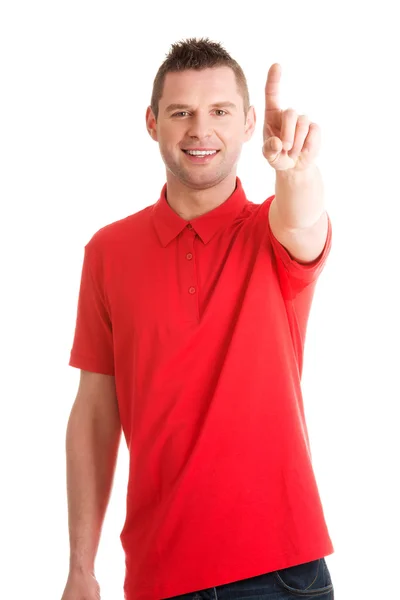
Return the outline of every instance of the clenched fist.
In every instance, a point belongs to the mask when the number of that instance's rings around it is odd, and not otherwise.
[[[62,596],[61,600],[101,600],[100,591],[100,587],[94,575],[88,572],[78,572],[74,571],[69,573],[68,579]]]

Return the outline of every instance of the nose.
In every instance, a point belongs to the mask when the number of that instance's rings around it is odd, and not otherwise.
[[[191,118],[189,128],[187,133],[189,137],[196,138],[200,140],[204,139],[210,136],[213,133],[212,124],[208,115],[199,113]]]

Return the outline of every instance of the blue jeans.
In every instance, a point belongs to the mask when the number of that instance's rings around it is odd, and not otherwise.
[[[226,584],[173,597],[167,600],[244,600],[284,600],[303,599],[334,600],[334,591],[329,571],[325,559],[321,558],[313,561],[269,573],[254,577]]]

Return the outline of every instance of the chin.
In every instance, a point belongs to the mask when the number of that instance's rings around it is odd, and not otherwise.
[[[196,189],[207,189],[214,186],[218,184],[225,179],[228,174],[223,173],[220,171],[215,171],[212,173],[201,173],[193,175],[192,174],[188,174],[183,177],[179,177],[180,181],[189,187]]]

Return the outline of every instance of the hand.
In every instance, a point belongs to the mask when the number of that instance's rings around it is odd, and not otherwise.
[[[82,572],[70,571],[68,578],[61,600],[101,600],[100,591],[100,587],[93,574],[86,572]]]
[[[281,110],[279,102],[279,86],[281,75],[281,66],[275,62],[269,69],[265,90],[265,116],[263,134],[263,155],[275,170],[303,170],[312,165],[319,151],[321,143],[320,127],[315,123],[310,122],[306,115],[298,115],[293,109]]]

